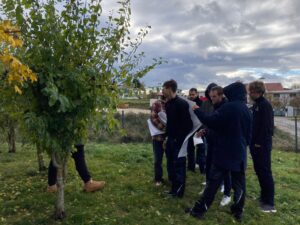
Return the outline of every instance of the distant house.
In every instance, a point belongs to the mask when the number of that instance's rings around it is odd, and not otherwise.
[[[300,97],[300,89],[291,89],[283,88],[282,84],[280,83],[265,83],[266,91],[266,96],[270,101],[275,102],[273,101],[281,102],[283,106],[284,107],[289,106],[292,99],[293,99],[296,97]]]

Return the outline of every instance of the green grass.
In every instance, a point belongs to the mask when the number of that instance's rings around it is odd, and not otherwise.
[[[84,193],[81,189],[81,181],[75,170],[73,160],[68,161],[68,175],[65,192],[67,219],[62,222],[57,222],[52,219],[53,208],[55,200],[55,195],[46,193],[47,173],[38,173],[36,158],[34,149],[29,146],[22,150],[18,144],[19,152],[15,154],[6,154],[6,145],[0,144],[0,194],[0,224],[39,225],[68,224],[76,225],[80,224],[84,225],[89,224],[99,225],[122,224],[142,225],[171,224],[183,225],[188,224],[237,224],[229,214],[229,207],[219,209],[218,204],[222,196],[218,193],[215,201],[203,221],[199,221],[184,214],[184,208],[193,204],[202,188],[204,177],[197,173],[187,173],[186,196],[181,200],[165,198],[163,191],[168,187],[154,188],[152,180],[153,175],[152,162],[152,146],[148,144],[87,144],[86,149],[86,159],[91,173],[94,179],[102,179],[107,181],[107,187],[102,191],[94,193]],[[273,215],[264,214],[259,211],[258,204],[255,198],[260,194],[257,179],[254,174],[251,160],[249,159],[247,174],[247,196],[243,224],[259,224],[263,225],[270,224],[280,224],[293,225],[300,224],[300,154],[275,150],[273,154],[273,170],[276,183],[276,206],[279,212]]]
[[[129,105],[129,108],[147,109],[151,108],[150,107],[150,99],[122,99],[121,98],[120,103],[124,103]]]

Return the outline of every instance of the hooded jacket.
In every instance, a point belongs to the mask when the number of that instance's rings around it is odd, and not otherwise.
[[[246,158],[247,156],[246,151],[247,145],[249,145],[251,140],[252,126],[252,115],[246,104],[246,87],[241,83],[238,82],[231,84],[223,89],[224,93],[228,100],[228,102],[224,104],[214,112],[210,114],[205,113],[198,109],[194,111],[202,123],[214,131],[215,138],[213,160],[213,164],[223,169],[234,171],[241,171],[246,169]]]

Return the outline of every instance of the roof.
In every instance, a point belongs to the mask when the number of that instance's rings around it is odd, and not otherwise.
[[[283,91],[285,90],[282,85],[281,83],[265,83],[266,91],[266,92],[275,91]]]

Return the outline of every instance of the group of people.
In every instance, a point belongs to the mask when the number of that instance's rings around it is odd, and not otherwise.
[[[200,197],[191,207],[184,210],[192,216],[201,219],[211,205],[219,188],[224,184],[224,196],[221,202],[222,206],[229,204],[231,200],[230,193],[232,188],[234,190],[233,203],[230,208],[232,214],[237,220],[241,220],[245,203],[246,185],[245,172],[247,165],[247,147],[249,146],[255,170],[257,175],[261,190],[259,198],[261,212],[276,212],[274,204],[274,184],[271,166],[272,139],[274,126],[274,119],[272,105],[264,98],[265,88],[264,83],[260,81],[255,81],[248,84],[248,94],[253,103],[251,107],[247,104],[247,89],[244,83],[238,82],[233,83],[223,88],[213,83],[208,86],[205,93],[205,98],[199,98],[196,88],[191,88],[189,92],[189,100],[194,101],[191,112],[191,106],[184,98],[177,95],[177,83],[173,80],[164,82],[161,98],[152,104],[150,119],[153,125],[162,132],[157,135],[153,135],[153,140],[155,185],[160,187],[163,183],[163,175],[162,162],[164,151],[167,159],[167,169],[168,179],[171,184],[171,188],[167,195],[176,198],[182,198],[185,192],[186,176],[186,170],[195,171],[195,163],[199,165],[200,173],[205,174],[206,178],[205,188]],[[194,131],[191,113],[195,114],[202,124],[198,130]],[[179,154],[187,137],[189,137],[187,147],[187,156]],[[205,143],[194,146],[193,139],[194,135],[203,139]],[[163,111],[166,115],[166,122],[160,118]]]

